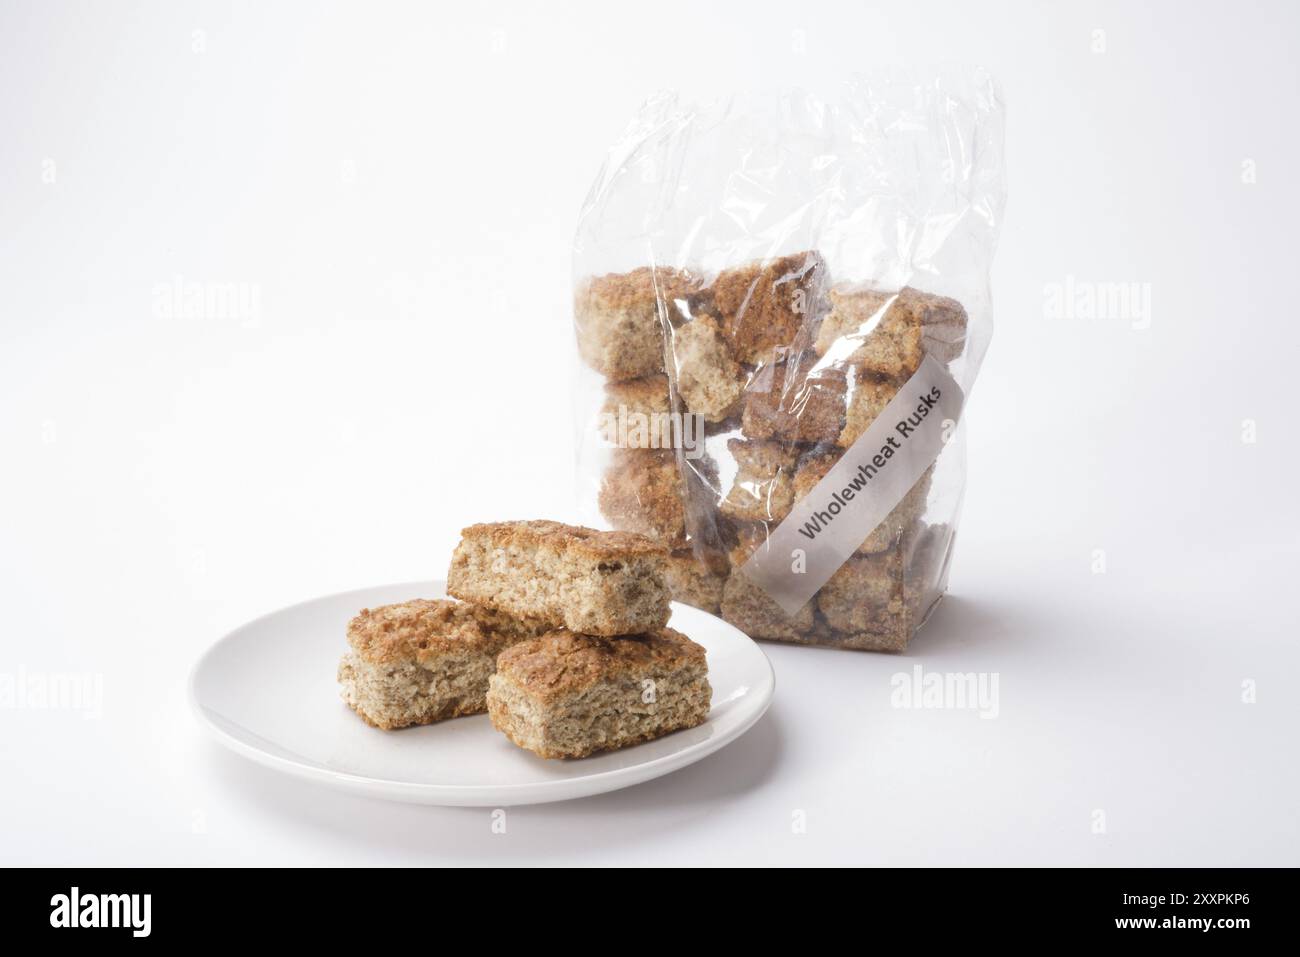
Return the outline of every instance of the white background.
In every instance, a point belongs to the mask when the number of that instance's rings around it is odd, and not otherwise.
[[[12,3],[0,6],[0,672],[102,674],[103,713],[0,709],[0,863],[419,863],[1300,864],[1297,672],[1296,294],[1298,15],[1292,3],[805,3],[509,5]],[[949,597],[905,658],[766,645],[778,682],[772,711],[747,737],[705,762],[640,788],[569,804],[512,809],[506,835],[492,835],[488,811],[390,805],[344,796],[260,769],[208,742],[186,709],[184,678],[202,649],[242,621],[295,600],[371,584],[442,576],[460,526],[507,517],[574,516],[569,251],[579,206],[608,146],[646,94],[670,85],[701,96],[733,88],[801,85],[824,92],[851,69],[949,60],[983,63],[1001,79],[1008,109],[1009,202],[993,277],[997,331],[967,412],[971,473]],[[999,716],[891,708],[890,677],[914,667],[999,674]],[[1044,290],[1074,280],[1150,284],[1151,320],[1049,318]],[[246,283],[260,295],[257,319],[167,315],[162,285]]]

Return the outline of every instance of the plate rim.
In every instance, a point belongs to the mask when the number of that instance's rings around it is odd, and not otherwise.
[[[577,777],[538,782],[490,785],[470,784],[435,784],[387,779],[303,763],[263,750],[229,732],[215,721],[198,697],[197,682],[202,670],[215,651],[235,635],[270,618],[324,600],[385,589],[440,590],[445,594],[445,579],[395,582],[328,593],[295,602],[251,618],[225,633],[203,650],[189,671],[185,689],[191,712],[209,735],[231,751],[262,766],[302,779],[368,796],[411,803],[450,806],[514,806],[561,801],[599,795],[644,783],[699,761],[747,733],[768,711],[775,693],[775,671],[763,648],[733,625],[704,610],[678,602],[671,603],[711,617],[749,640],[766,669],[766,680],[755,690],[759,696],[752,712],[724,735],[715,735],[677,751],[628,767],[611,769]]]

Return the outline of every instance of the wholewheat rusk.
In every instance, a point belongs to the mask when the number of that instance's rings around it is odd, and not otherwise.
[[[702,549],[699,555],[693,548],[675,549],[669,556],[666,577],[673,599],[716,615],[719,611],[723,588],[729,573],[729,565],[725,554],[709,553]]]
[[[922,292],[910,287],[892,292],[838,285],[829,292],[830,310],[819,328],[813,348],[818,354],[873,374],[901,382],[916,372],[925,356],[930,355],[942,363],[948,363],[960,355],[964,348],[968,319],[965,309],[956,300]]]
[[[700,280],[687,273],[665,267],[642,267],[629,273],[590,277],[580,283],[575,294],[574,313],[579,353],[589,366],[615,382],[655,375],[664,372],[664,341],[663,318],[671,322],[681,321],[689,312],[689,303],[700,291]],[[661,318],[661,306],[666,315]]]
[[[827,270],[820,252],[810,251],[742,265],[721,271],[705,294],[719,314],[737,359],[750,365],[768,361],[776,351],[808,339],[824,309],[823,301]]]
[[[499,658],[497,673],[491,678],[487,701],[491,723],[514,743],[545,758],[575,758],[636,744],[705,722],[713,693],[708,681],[705,649],[676,631],[664,627],[646,634],[604,638],[558,630],[508,648]]]
[[[514,618],[492,610],[448,600],[420,599],[361,611],[348,625],[347,638],[350,648],[339,663],[337,675],[344,701],[367,723],[386,731],[485,711],[488,682],[498,654],[513,643],[538,635],[548,628],[537,623]]]
[[[669,619],[670,592],[664,576],[668,550],[641,535],[625,532],[607,532],[543,520],[478,524],[465,529],[453,556],[448,576],[448,592],[456,597],[526,619],[544,621],[580,633],[605,636],[636,634],[661,628]]]

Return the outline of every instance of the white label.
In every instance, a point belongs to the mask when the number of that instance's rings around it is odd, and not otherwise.
[[[934,462],[957,423],[964,398],[961,389],[940,363],[927,356],[917,371],[821,481],[799,502],[741,569],[791,616],[800,610],[872,533]]]

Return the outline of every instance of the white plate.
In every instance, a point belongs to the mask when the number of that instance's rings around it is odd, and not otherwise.
[[[459,718],[429,726],[386,732],[367,727],[339,698],[335,667],[346,647],[345,627],[358,610],[420,597],[444,597],[444,582],[427,582],[370,588],[323,597],[277,611],[248,623],[221,639],[199,661],[190,677],[190,701],[201,720],[225,746],[264,765],[301,777],[369,796],[422,804],[505,806],[573,799],[639,784],[691,764],[739,737],[763,715],[773,695],[774,676],[766,654],[750,639],[728,623],[697,609],[674,602],[671,625],[706,648],[713,699],[707,723],[634,747],[578,760],[544,760],[515,746],[493,728],[486,715]]]

